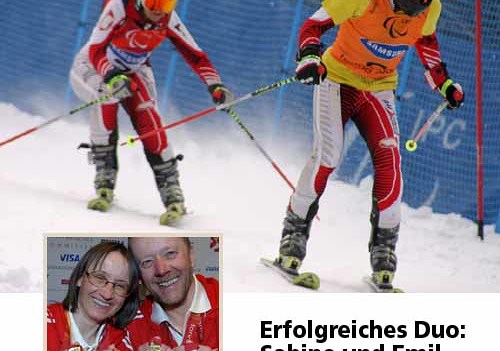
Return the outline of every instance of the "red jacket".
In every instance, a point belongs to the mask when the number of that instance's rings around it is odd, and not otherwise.
[[[61,302],[48,306],[47,311],[47,351],[67,351],[70,347],[78,345],[71,344],[69,319],[66,311]],[[114,343],[116,349],[120,351],[133,350],[129,345],[128,338],[126,331],[122,329],[118,329],[109,324],[106,324],[98,346],[97,351],[104,350]]]
[[[219,283],[216,279],[200,275],[196,275],[197,280],[202,284],[207,294],[212,308],[207,312],[199,314],[191,313],[186,324],[186,329],[182,343],[187,351],[198,349],[198,345],[205,345],[210,347],[214,350],[219,349]],[[130,336],[131,343],[135,349],[146,343],[151,342],[153,338],[160,338],[161,342],[173,348],[178,346],[168,327],[157,324],[151,320],[152,314],[153,300],[148,298],[142,304],[135,319],[127,326]]]
[[[87,43],[89,60],[98,73],[103,76],[114,67],[127,71],[136,71],[142,64],[147,64],[152,53],[167,37],[187,63],[202,80],[208,85],[221,82],[220,78],[206,54],[197,44],[175,11],[167,15],[158,23],[149,22],[135,7],[135,0],[108,0],[105,4],[98,22],[94,28]]]

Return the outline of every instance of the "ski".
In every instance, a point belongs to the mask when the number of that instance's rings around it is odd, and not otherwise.
[[[260,262],[265,266],[269,268],[280,275],[290,283],[294,285],[301,286],[310,289],[317,290],[320,285],[320,280],[317,274],[310,272],[299,273],[295,274],[288,272],[284,270],[277,264],[272,260],[265,258],[260,258]]]
[[[98,196],[92,199],[87,202],[87,209],[102,212],[112,212],[114,208],[123,211],[132,211],[121,206],[115,199],[112,191],[108,189],[99,189]],[[159,224],[165,226],[170,226],[174,227],[183,221],[186,217],[194,214],[194,210],[185,208],[180,209],[176,203],[174,206],[170,206],[164,213],[160,215]]]
[[[365,276],[364,278],[363,276],[363,281],[369,286],[372,291],[372,292],[379,293],[405,293],[402,289],[394,287],[388,288],[382,288],[375,284],[371,277],[372,276]]]

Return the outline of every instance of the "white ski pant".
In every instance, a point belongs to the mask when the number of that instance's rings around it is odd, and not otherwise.
[[[334,169],[338,167],[341,159],[344,139],[344,125],[350,119],[355,123],[369,150],[373,161],[374,175],[373,198],[379,217],[378,228],[394,228],[401,222],[400,205],[403,185],[400,165],[401,159],[399,148],[399,130],[394,105],[394,91],[385,91],[375,92],[361,91],[346,85],[340,85],[327,79],[319,85],[315,87],[313,101],[313,127],[314,141],[312,154],[302,171],[295,191],[291,197],[289,205],[290,209],[301,218],[312,220],[317,211],[318,202],[326,187],[328,178]]]
[[[129,78],[135,82],[138,88],[130,98],[123,99],[121,103],[130,117],[136,131],[140,135],[162,127],[161,117],[157,107],[157,95],[154,76],[151,67],[143,65],[135,72],[128,74]],[[88,53],[85,46],[75,58],[70,73],[70,80],[75,94],[82,100],[86,102],[102,96],[107,90],[100,75],[95,70],[88,60]],[[109,145],[109,137],[117,128],[118,109],[120,102],[114,97],[100,104],[90,107],[90,141],[96,145]],[[172,148],[168,146],[166,133],[162,131],[142,140],[144,147],[149,153],[161,156],[163,160],[168,160],[174,157]]]

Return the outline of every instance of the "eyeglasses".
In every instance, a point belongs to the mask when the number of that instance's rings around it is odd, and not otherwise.
[[[174,9],[176,5],[177,0],[143,0],[143,3],[145,7],[152,11],[161,11],[165,13],[171,13]]]
[[[113,282],[109,281],[102,273],[96,272],[86,272],[89,282],[96,287],[101,288],[105,287],[108,283],[112,285],[113,291],[115,293],[119,296],[123,297],[127,297],[129,294],[129,285],[125,283],[121,283]]]

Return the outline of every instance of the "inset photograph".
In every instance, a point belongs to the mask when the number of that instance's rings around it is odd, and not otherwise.
[[[141,351],[198,350],[208,351],[219,349],[220,332],[219,305],[221,236],[212,234],[187,236],[161,236],[157,233],[152,236],[142,234],[102,237],[74,234],[53,236],[49,234],[45,236],[45,302],[47,308],[45,342],[45,350],[58,351],[137,350]]]

